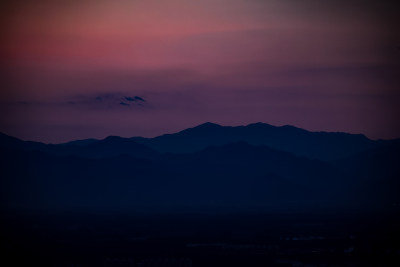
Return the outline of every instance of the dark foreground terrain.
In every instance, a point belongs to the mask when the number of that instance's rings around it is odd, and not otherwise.
[[[138,212],[134,214],[83,212],[41,212],[3,211],[1,220],[2,266],[135,266],[139,267],[150,266],[266,266],[400,266],[400,217],[396,211],[366,213],[351,211],[338,213],[332,210],[299,212],[289,211],[272,211],[267,213],[253,212],[198,212],[194,213],[172,212]]]
[[[1,266],[132,266],[137,267],[246,266],[400,266],[400,140],[371,140],[362,135],[339,133],[311,132],[291,126],[277,127],[261,123],[235,127],[206,123],[193,128],[153,138],[124,138],[113,136],[100,140],[90,139],[55,145],[22,140],[0,133],[0,214]]]

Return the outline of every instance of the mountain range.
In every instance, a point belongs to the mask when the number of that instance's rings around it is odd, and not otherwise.
[[[54,208],[139,209],[159,208],[184,209],[232,208],[249,209],[277,209],[291,207],[315,208],[336,207],[390,208],[399,205],[400,140],[372,140],[360,134],[313,132],[291,126],[278,127],[263,123],[232,127],[206,123],[174,134],[167,134],[152,138],[135,137],[129,138],[111,136],[101,140],[93,139],[79,140],[61,144],[46,144],[38,142],[25,141],[0,133],[0,183],[1,189],[0,202],[3,207],[36,208]]]

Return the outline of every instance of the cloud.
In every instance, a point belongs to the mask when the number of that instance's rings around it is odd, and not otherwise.
[[[135,99],[136,100],[145,102],[146,101],[142,98],[138,96],[135,96],[134,100]]]
[[[138,96],[130,97],[125,96],[125,98],[124,96],[125,100],[133,102],[138,101],[146,102],[146,100],[141,97]]]
[[[24,99],[11,101],[0,101],[1,104],[6,105],[4,104],[23,107],[24,106],[31,106],[52,108],[56,107],[79,108],[96,110],[113,109],[117,109],[121,106],[128,106],[140,108],[145,106],[146,101],[144,98],[137,96],[124,96],[126,92],[124,93],[104,92],[106,93],[102,93],[71,95],[66,97],[62,97],[49,99],[45,99],[40,101],[36,100],[28,100]]]
[[[78,105],[83,106],[90,107],[98,109],[99,108],[105,108],[110,109],[115,108],[119,106],[143,106],[142,102],[143,103],[147,101],[143,98],[138,96],[124,96],[124,93],[120,92],[121,93],[115,92],[109,92],[107,93],[79,95],[72,98],[69,102],[73,102]]]

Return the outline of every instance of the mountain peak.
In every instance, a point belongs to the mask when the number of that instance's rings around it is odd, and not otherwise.
[[[207,133],[211,128],[211,130],[216,129],[222,128],[225,127],[211,122],[207,122],[202,124],[201,124],[192,128],[189,128],[182,131],[179,133],[192,133],[193,131],[198,132],[202,132],[206,131]]]
[[[222,127],[221,125],[214,123],[210,122],[206,122],[204,123],[199,125],[193,128],[204,128],[208,127],[206,128],[215,127],[213,128],[218,127]]]
[[[125,139],[119,136],[108,136],[104,139],[102,140],[107,141],[118,141],[123,139]]]
[[[247,125],[246,127],[277,127],[270,124],[261,122],[256,122],[258,123],[252,123]]]

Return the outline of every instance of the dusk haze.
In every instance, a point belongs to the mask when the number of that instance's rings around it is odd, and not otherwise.
[[[400,33],[400,4],[387,0],[23,0],[5,0],[0,3],[0,227],[1,266],[90,267],[266,267],[333,267],[400,266]]]
[[[103,138],[109,135],[152,137],[166,133],[171,133],[209,121],[220,124],[233,126],[264,122],[279,126],[288,124],[314,131],[337,131],[364,134],[373,139],[387,139],[400,137],[398,118],[400,59],[397,6],[386,1],[302,1],[214,0],[196,1],[172,0],[168,1],[88,0],[83,1],[73,0],[51,1],[39,0],[35,1],[4,1],[1,10],[1,69],[2,77],[0,130],[23,139],[55,143],[87,138]],[[124,98],[136,96],[146,99],[143,103],[128,101]]]

